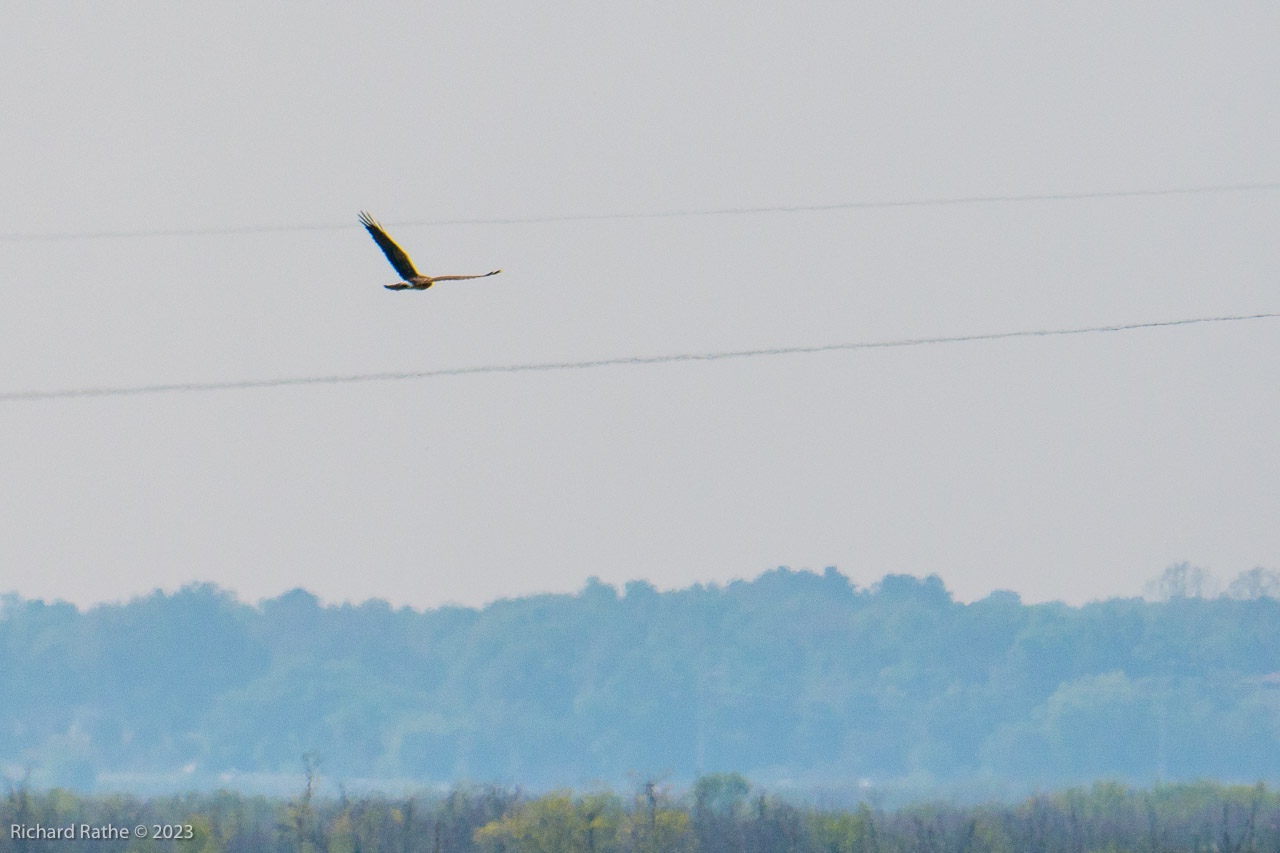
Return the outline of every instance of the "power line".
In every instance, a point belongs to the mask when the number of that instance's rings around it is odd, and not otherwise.
[[[1280,180],[1248,183],[1068,193],[940,197],[900,200],[858,201],[824,204],[718,208],[695,208],[648,212],[624,212],[489,218],[472,218],[388,221],[389,226],[506,225],[756,214],[817,212],[1006,203],[1089,200],[1264,191],[1280,188]],[[260,225],[175,229],[153,229],[97,231],[8,233],[0,234],[0,242],[68,241],[73,240],[200,236],[231,236],[270,233],[343,230],[360,228],[357,224],[344,222],[282,225]]]
[[[75,398],[250,389],[300,385],[337,384],[418,379],[492,373],[546,372],[629,365],[649,365],[679,362],[708,361],[765,356],[820,353],[843,350],[857,350],[935,345],[1029,337],[1067,336],[1092,333],[1119,332],[1153,328],[1280,318],[1280,313],[1261,313],[1249,315],[1233,315],[1063,329],[1028,330],[967,335],[726,351],[623,357],[571,362],[549,362],[503,365],[490,365],[417,371],[279,378],[201,383],[182,383],[86,388],[45,391],[20,391],[0,393],[0,402],[36,401]]]

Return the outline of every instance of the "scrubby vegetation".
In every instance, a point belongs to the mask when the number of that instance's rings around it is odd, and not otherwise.
[[[142,800],[119,797],[79,797],[60,790],[35,795],[20,787],[11,791],[4,808],[3,826],[190,826],[192,838],[185,841],[123,840],[74,842],[74,849],[101,851],[189,851],[240,853],[410,853],[766,853],[979,853],[1011,851],[1054,853],[1186,851],[1190,853],[1273,853],[1280,850],[1280,796],[1263,785],[1230,787],[1201,783],[1132,790],[1116,783],[1100,783],[1016,802],[965,807],[937,804],[916,805],[889,811],[860,804],[841,809],[797,804],[755,789],[738,774],[704,776],[680,795],[650,782],[638,785],[633,793],[555,791],[537,796],[497,787],[461,788],[443,796],[314,799],[309,786],[297,798],[275,800],[226,792]],[[7,830],[0,840],[0,851],[69,849],[65,841],[13,839]]]

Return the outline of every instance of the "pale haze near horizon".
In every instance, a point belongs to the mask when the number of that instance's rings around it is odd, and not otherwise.
[[[371,373],[927,337],[1280,311],[1280,191],[518,224],[397,226],[395,222],[542,217],[1188,187],[1280,181],[1280,7],[1185,4],[1047,8],[1014,3],[910,10],[899,5],[372,3],[332,7],[219,4],[32,4],[9,9],[0,44],[5,123],[0,124],[0,392]],[[330,602],[378,597],[419,607],[580,588],[588,576],[674,587],[753,576],[772,567],[837,568],[863,586],[888,573],[938,574],[963,601],[1008,588],[1033,601],[1133,595],[1172,562],[1204,566],[1224,580],[1255,566],[1280,568],[1280,320],[664,365],[143,396],[0,402],[0,589],[87,605],[207,580],[252,601],[301,585]],[[505,271],[496,277],[397,294],[381,288],[397,278],[355,219],[369,209],[429,274]],[[13,235],[345,224],[348,229],[40,240]]]

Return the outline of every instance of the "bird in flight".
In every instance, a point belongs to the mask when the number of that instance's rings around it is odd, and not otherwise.
[[[407,253],[390,238],[377,221],[366,212],[362,212],[359,219],[382,250],[388,260],[403,280],[397,283],[385,285],[386,289],[399,290],[409,289],[425,290],[437,281],[474,279],[495,275],[502,271],[498,269],[484,274],[472,275],[457,275],[425,276],[418,273]]]

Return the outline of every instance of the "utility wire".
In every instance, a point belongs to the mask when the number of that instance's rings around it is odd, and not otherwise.
[[[19,391],[0,393],[0,402],[9,402],[186,392],[232,390],[301,385],[339,384],[416,379],[491,373],[547,372],[627,365],[647,365],[679,362],[710,361],[765,356],[820,353],[834,351],[908,347],[999,340],[1014,338],[1059,336],[1126,331],[1153,328],[1280,318],[1280,313],[1260,313],[1249,315],[1233,315],[1063,329],[1042,329],[954,336],[769,348],[745,350],[622,357],[570,362],[549,362],[503,365],[492,365],[428,370],[196,383],[182,383],[86,388],[45,391]]]
[[[860,201],[825,204],[721,208],[695,208],[648,212],[626,212],[495,218],[476,218],[388,221],[392,227],[463,225],[506,225],[756,214],[814,212],[1007,203],[1151,197],[1219,193],[1237,193],[1280,189],[1280,180],[1249,183],[1068,193],[942,197],[902,200]],[[0,242],[68,241],[74,240],[198,236],[229,236],[269,233],[342,230],[360,228],[357,223],[330,223],[282,225],[257,225],[182,229],[9,233],[0,234]]]

